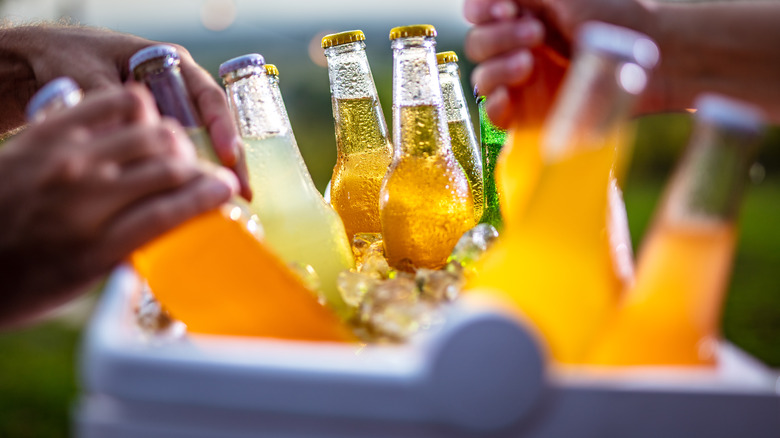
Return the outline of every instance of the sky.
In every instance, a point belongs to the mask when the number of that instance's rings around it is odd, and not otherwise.
[[[167,32],[216,32],[228,25],[231,31],[261,26],[274,27],[287,27],[354,23],[354,27],[360,27],[360,23],[392,23],[396,25],[445,22],[465,28],[466,24],[462,17],[462,0],[396,0],[392,1],[356,0],[329,0],[325,1],[299,0],[136,0],[129,1],[106,0],[4,0],[3,15],[7,18],[19,20],[34,19],[55,19],[63,14],[75,16],[79,22],[138,34],[152,38]]]

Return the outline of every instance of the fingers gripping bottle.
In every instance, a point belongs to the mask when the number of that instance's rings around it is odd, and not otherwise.
[[[479,263],[477,277],[469,283],[468,289],[486,289],[509,297],[536,326],[547,341],[553,357],[562,362],[580,362],[606,319],[614,310],[621,285],[611,254],[607,226],[608,185],[618,142],[632,106],[647,81],[647,72],[640,62],[646,51],[656,47],[647,37],[629,30],[599,23],[590,23],[584,26],[577,39],[581,46],[542,133],[540,155],[543,164],[533,191],[529,193],[525,212],[505,212],[514,215],[513,221],[507,221],[502,236]]]
[[[278,83],[278,69],[264,65],[264,59],[259,54],[250,54],[227,61],[220,66],[219,72],[226,86],[230,106],[245,143],[251,186],[254,194],[251,207],[263,226],[267,243],[287,262],[312,266],[319,277],[321,290],[329,306],[342,316],[346,316],[347,308],[336,287],[336,280],[339,273],[354,266],[352,251],[342,222],[338,215],[325,201],[316,188],[300,153],[284,105]]]
[[[27,120],[32,123],[37,123],[43,121],[48,117],[65,109],[76,105],[83,99],[83,93],[81,89],[75,81],[68,77],[61,77],[53,80],[44,85],[30,100],[27,106],[26,111]]]
[[[467,178],[452,152],[439,81],[435,52],[435,27],[428,25],[414,25],[394,28],[390,31],[393,53],[393,118],[394,154],[393,161],[381,189],[380,207],[382,228],[386,253],[390,266],[409,271],[419,268],[435,269],[442,267],[461,235],[475,224],[473,199]]]
[[[172,315],[186,324],[189,331],[194,332],[316,340],[345,340],[351,338],[336,316],[328,309],[319,304],[314,294],[295,273],[260,240],[261,229],[236,203],[230,202],[219,208],[190,220],[139,249],[132,256],[133,263],[139,273],[148,283],[155,296]],[[174,46],[158,45],[141,50],[130,59],[130,68],[137,80],[145,83],[152,92],[163,115],[176,118],[189,133],[201,160],[217,162],[208,135],[192,105],[179,68],[179,57]]]
[[[330,202],[342,218],[350,241],[356,233],[380,233],[379,195],[382,183],[392,159],[392,146],[389,139],[387,127],[369,65],[365,50],[365,37],[362,31],[354,30],[325,36],[322,40],[322,46],[327,60],[337,147],[337,160],[333,171]]]
[[[607,329],[592,353],[589,362],[614,365],[711,365],[716,363],[721,309],[728,283],[737,236],[737,216],[762,127],[762,117],[757,109],[740,102],[714,95],[706,95],[697,100],[696,125],[685,154],[668,185],[660,208],[640,252],[635,286],[629,290],[613,322]]]
[[[483,165],[480,153],[480,147],[477,141],[460,79],[457,53],[450,51],[437,53],[439,76],[453,153],[466,174],[470,184],[474,205],[475,222],[479,222],[482,217],[484,210]]]
[[[480,134],[480,140],[482,152],[484,191],[484,211],[480,223],[490,224],[500,231],[504,228],[500,205],[500,196],[495,173],[497,160],[506,140],[507,132],[494,125],[489,118],[485,109],[486,97],[478,94],[478,90],[475,88],[475,95],[479,112]]]

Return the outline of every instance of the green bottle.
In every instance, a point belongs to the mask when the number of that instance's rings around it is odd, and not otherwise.
[[[488,117],[485,107],[486,103],[486,97],[478,95],[476,87],[474,93],[477,100],[480,129],[480,139],[482,151],[482,155],[484,186],[484,199],[485,205],[483,214],[480,223],[486,223],[492,225],[499,231],[503,228],[503,223],[499,201],[499,194],[497,188],[495,176],[495,170],[496,162],[507,137],[507,132],[499,128],[492,123]]]

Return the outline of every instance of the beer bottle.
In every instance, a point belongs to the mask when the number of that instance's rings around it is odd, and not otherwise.
[[[654,65],[657,50],[650,38],[627,29],[600,23],[588,23],[582,27],[577,40],[580,47],[543,131],[538,155],[542,161],[537,181],[526,196],[527,208],[504,212],[507,219],[502,236],[477,265],[478,275],[468,285],[469,289],[489,289],[508,296],[527,317],[532,320],[548,343],[553,357],[562,362],[580,362],[605,320],[614,310],[622,284],[616,271],[607,231],[608,188],[617,148],[623,137],[632,106],[647,82],[647,69]]]
[[[503,228],[503,222],[499,200],[500,196],[496,180],[495,169],[497,160],[506,140],[507,132],[494,125],[489,118],[485,109],[486,97],[479,95],[476,86],[474,92],[477,101],[480,129],[480,140],[482,151],[483,174],[484,184],[484,212],[480,222],[492,225],[499,231]]]
[[[365,37],[362,31],[356,30],[326,35],[321,42],[327,60],[337,147],[337,158],[331,182],[330,202],[342,218],[350,241],[356,233],[380,233],[379,196],[381,185],[392,159],[392,146],[389,139],[387,127],[365,51]]]
[[[351,338],[333,313],[318,303],[316,298],[299,277],[260,240],[261,228],[235,202],[228,202],[220,208],[192,219],[137,250],[132,257],[133,264],[141,276],[145,278],[155,296],[173,317],[185,323],[190,332],[316,340],[341,340]],[[201,159],[216,163],[216,155],[211,147],[209,136],[192,105],[179,68],[180,58],[174,46],[156,45],[141,50],[130,58],[130,69],[137,80],[146,84],[154,96],[162,114],[176,119],[188,131]]]
[[[254,194],[251,206],[264,228],[266,242],[287,262],[312,266],[319,277],[321,290],[328,304],[341,315],[346,316],[347,308],[336,287],[336,280],[339,273],[354,266],[352,250],[340,217],[325,201],[315,186],[298,148],[280,92],[278,70],[275,66],[265,65],[263,57],[258,54],[249,54],[227,61],[220,66],[219,73],[225,84],[231,109],[245,143],[248,168],[250,173],[250,185]]]
[[[719,334],[720,311],[728,284],[737,235],[737,217],[748,175],[762,130],[762,117],[757,109],[741,102],[715,95],[706,95],[696,100],[696,126],[686,151],[667,187],[666,192],[653,224],[643,243],[639,256],[636,284],[626,295],[615,319],[593,351],[589,361],[594,363],[616,365],[711,365],[716,363]]]
[[[70,77],[59,77],[45,84],[30,100],[26,108],[26,112],[27,120],[32,123],[37,123],[62,110],[76,105],[83,99],[83,93],[80,87]]]
[[[453,153],[466,174],[470,184],[474,205],[475,222],[479,222],[484,212],[483,165],[478,144],[461,83],[457,54],[452,51],[437,53],[439,76]]]
[[[382,186],[380,200],[381,219],[386,255],[391,266],[409,271],[419,268],[435,269],[442,267],[461,235],[475,224],[473,200],[467,177],[452,152],[439,80],[435,51],[435,28],[430,25],[414,25],[393,28],[390,33],[393,52],[393,141],[395,150],[392,164]]]

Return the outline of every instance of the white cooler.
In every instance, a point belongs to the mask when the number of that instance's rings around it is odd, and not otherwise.
[[[196,335],[175,339],[149,339],[136,326],[132,306],[141,289],[133,270],[123,266],[113,273],[84,339],[80,367],[82,394],[75,412],[75,435],[82,438],[291,437],[513,437],[650,437],[655,438],[780,437],[780,383],[778,375],[728,343],[721,346],[721,362],[717,370],[648,368],[606,374],[603,369],[546,367],[546,355],[529,328],[497,307],[485,306],[463,298],[446,310],[446,324],[417,336],[412,342],[399,346],[365,346]]]

